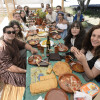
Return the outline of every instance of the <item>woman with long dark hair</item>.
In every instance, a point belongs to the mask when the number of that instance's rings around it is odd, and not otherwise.
[[[17,39],[19,39],[23,41],[25,41],[24,34],[23,36],[22,30],[19,23],[16,21],[12,21],[8,24],[13,27],[16,34],[15,34]]]
[[[25,11],[23,10],[21,10],[20,13],[21,18],[24,23],[26,23],[26,18]]]
[[[80,50],[82,46],[82,42],[84,38],[85,34],[85,31],[81,23],[77,21],[73,22],[69,29],[68,34],[64,40],[65,40],[65,44],[69,49],[73,46],[79,49]]]
[[[73,52],[73,53],[78,60],[80,61],[83,66],[86,76],[90,79],[96,79],[97,82],[100,82],[100,25],[95,25],[97,26],[93,26],[89,31],[84,39],[83,44],[82,50],[78,50],[77,48],[73,47],[71,48],[71,52]]]
[[[56,29],[61,36],[62,40],[63,39],[67,36],[67,29],[68,27],[67,22],[64,18],[64,13],[62,12],[58,12],[58,21],[55,23],[57,23],[56,27],[57,25],[57,29]]]
[[[29,7],[28,6],[24,6],[24,10],[26,14],[27,18],[29,15]]]

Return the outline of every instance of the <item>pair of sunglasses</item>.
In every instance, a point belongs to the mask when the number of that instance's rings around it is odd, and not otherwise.
[[[5,33],[10,34],[12,34],[10,33],[15,34],[15,31],[8,31]]]

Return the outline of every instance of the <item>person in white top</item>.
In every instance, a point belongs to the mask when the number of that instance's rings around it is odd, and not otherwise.
[[[64,39],[67,35],[67,31],[68,25],[63,22],[67,21],[64,19],[64,14],[62,12],[58,12],[58,22],[55,23],[57,23],[56,27],[57,25],[57,30],[59,34],[60,34],[62,39]]]
[[[71,53],[72,51],[77,59],[78,60],[80,61],[83,66],[85,73],[89,79],[96,79],[97,82],[100,82],[100,25],[95,25],[97,26],[94,26],[91,28],[87,34],[87,35],[84,40],[83,44],[83,48],[80,52],[77,48],[73,47],[71,49]]]
[[[48,9],[48,14],[46,15],[46,19],[48,23],[49,21],[52,22],[56,21],[56,19],[57,13],[51,10],[53,9],[50,7]]]
[[[41,3],[41,7],[43,13],[44,12],[46,11],[46,8],[44,8],[44,3]]]

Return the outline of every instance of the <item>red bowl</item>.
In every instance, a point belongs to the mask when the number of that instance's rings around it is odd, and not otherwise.
[[[45,100],[68,100],[68,96],[67,95],[63,90],[56,88],[49,90],[45,96]]]
[[[79,78],[75,75],[71,73],[68,73],[64,74],[60,76],[58,81],[61,88],[65,91],[69,93],[75,93],[73,92],[79,90],[81,86],[81,82]]]

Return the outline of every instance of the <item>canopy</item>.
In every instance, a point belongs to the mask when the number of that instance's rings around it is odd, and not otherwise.
[[[16,5],[29,4],[36,4],[45,3],[43,4],[51,3],[51,0],[14,0]]]

